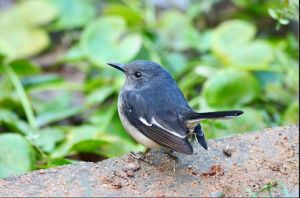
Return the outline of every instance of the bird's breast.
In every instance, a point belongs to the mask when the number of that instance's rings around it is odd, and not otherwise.
[[[147,148],[156,149],[161,148],[161,146],[146,136],[141,132],[133,125],[132,125],[126,117],[124,113],[124,109],[123,102],[124,102],[120,93],[118,100],[118,111],[120,119],[126,131],[139,143],[147,147]],[[129,110],[128,108],[127,111],[131,112],[130,108]]]

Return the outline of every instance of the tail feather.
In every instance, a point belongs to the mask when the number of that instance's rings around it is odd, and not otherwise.
[[[203,148],[207,150],[208,148],[205,138],[205,137],[200,124],[199,124],[195,127],[194,132],[195,134],[198,142]]]
[[[195,127],[201,120],[212,119],[227,119],[234,118],[238,116],[243,114],[243,111],[235,110],[231,110],[233,111],[223,111],[213,112],[199,113],[195,112],[191,114],[189,118],[186,122],[186,126],[190,128],[191,127]]]

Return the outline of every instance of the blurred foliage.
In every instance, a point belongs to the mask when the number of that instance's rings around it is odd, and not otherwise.
[[[281,125],[294,124],[299,122],[299,94],[298,39],[296,34],[298,25],[298,1],[290,0],[258,1],[237,0],[227,1],[203,1],[191,0],[177,5],[175,0],[172,4],[163,5],[150,0],[146,1],[132,0],[128,1],[70,0],[28,0],[18,2],[0,12],[0,145],[0,178],[22,173],[38,168],[44,168],[86,160],[96,161],[104,158],[118,156],[134,151],[145,150],[143,146],[136,144],[124,130],[117,114],[117,95],[125,78],[121,73],[107,66],[106,62],[128,63],[137,59],[153,60],[161,64],[174,76],[192,108],[201,112],[234,109],[242,109],[246,113],[238,118],[224,121],[203,121],[202,124],[208,138],[213,138]],[[93,159],[85,159],[92,154]]]

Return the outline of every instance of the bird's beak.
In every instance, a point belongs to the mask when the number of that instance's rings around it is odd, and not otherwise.
[[[123,72],[124,73],[126,73],[126,71],[123,64],[117,63],[106,63],[109,65]]]

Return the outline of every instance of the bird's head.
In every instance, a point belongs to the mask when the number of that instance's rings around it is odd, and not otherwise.
[[[168,79],[171,77],[168,72],[164,69],[158,64],[154,62],[150,61],[141,60],[137,60],[128,64],[122,65],[124,64],[116,63],[106,63],[109,65],[123,72],[126,76],[126,80],[124,85],[126,89],[142,89],[153,85],[153,83],[162,82],[166,79]]]

